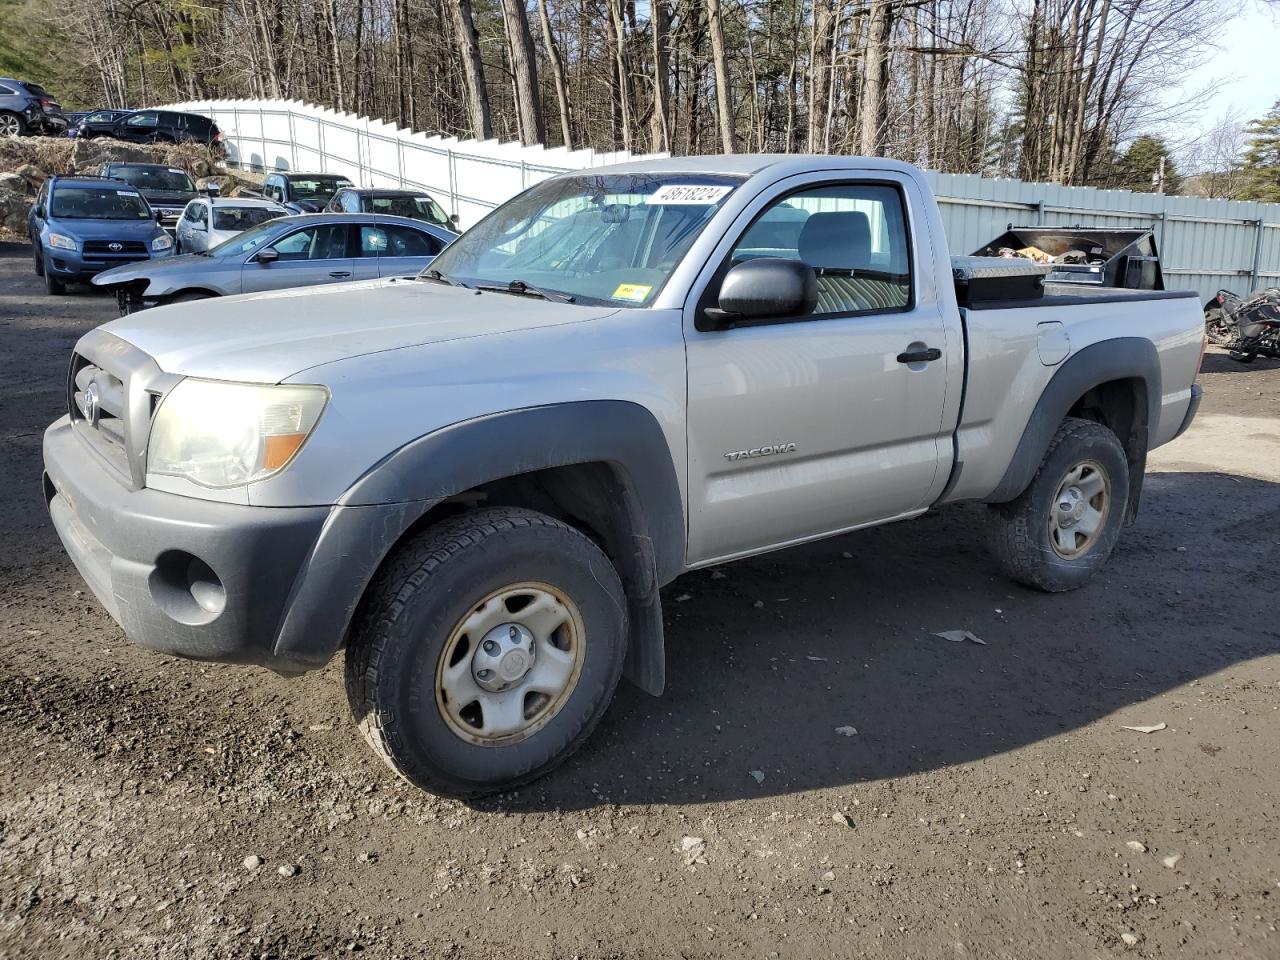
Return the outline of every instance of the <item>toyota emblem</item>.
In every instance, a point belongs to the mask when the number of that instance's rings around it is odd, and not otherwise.
[[[108,249],[113,252],[119,252],[123,250],[123,244],[119,242],[110,242],[108,245]]]
[[[91,382],[85,390],[83,396],[84,416],[91,426],[97,428],[100,416],[100,400],[96,382]]]

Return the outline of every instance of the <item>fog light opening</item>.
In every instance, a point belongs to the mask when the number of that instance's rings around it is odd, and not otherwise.
[[[221,580],[209,565],[201,559],[183,551],[166,551],[159,557],[149,579],[151,593],[156,603],[164,613],[176,621],[188,625],[202,625],[214,621],[226,607],[226,590]]]

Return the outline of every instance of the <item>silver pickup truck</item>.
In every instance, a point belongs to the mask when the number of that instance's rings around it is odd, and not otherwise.
[[[863,158],[739,156],[674,159],[621,165],[546,180],[508,202],[451,245],[422,276],[184,303],[122,318],[86,334],[74,349],[67,385],[68,412],[44,436],[45,494],[55,527],[85,580],[134,642],[173,655],[266,666],[287,675],[322,667],[344,646],[349,703],[367,740],[401,776],[428,790],[459,797],[512,788],[553,768],[591,733],[623,674],[654,695],[665,685],[660,588],[684,572],[919,514],[955,500],[988,502],[996,559],[1014,580],[1051,592],[1080,587],[1100,568],[1138,508],[1147,450],[1174,439],[1195,415],[1204,326],[1195,294],[1110,290],[1087,294],[1046,289],[1034,266],[949,257],[938,209],[921,174],[908,164]]]

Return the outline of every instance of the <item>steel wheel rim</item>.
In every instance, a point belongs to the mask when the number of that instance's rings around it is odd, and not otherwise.
[[[1097,542],[1105,528],[1111,507],[1111,482],[1105,468],[1096,460],[1084,460],[1072,465],[1060,482],[1050,507],[1048,526],[1050,544],[1058,557],[1065,560],[1075,560],[1086,554]]]
[[[453,629],[439,659],[435,677],[435,699],[442,718],[453,734],[465,741],[486,747],[526,740],[552,720],[570,698],[580,677],[585,651],[585,632],[579,607],[562,592],[542,582],[519,582],[491,592],[471,609]]]
[[[17,136],[20,128],[17,118],[10,116],[0,117],[0,135]]]

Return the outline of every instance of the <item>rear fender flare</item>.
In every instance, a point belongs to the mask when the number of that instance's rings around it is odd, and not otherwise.
[[[1089,390],[1108,382],[1120,380],[1138,380],[1144,385],[1145,403],[1136,403],[1131,435],[1119,437],[1127,452],[1130,465],[1130,496],[1126,511],[1131,519],[1135,515],[1152,432],[1159,422],[1162,380],[1158,355],[1154,343],[1144,338],[1122,337],[1098,342],[1085,347],[1067,359],[1052,377],[1042,393],[1024,430],[1011,462],[997,487],[985,500],[991,503],[1002,503],[1015,499],[1030,484],[1058,427],[1071,409]]]

